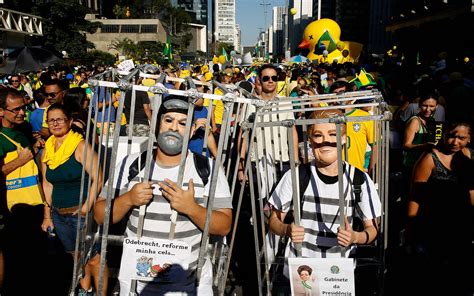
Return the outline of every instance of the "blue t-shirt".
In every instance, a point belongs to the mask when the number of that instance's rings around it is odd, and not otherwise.
[[[107,88],[99,86],[93,94],[92,103],[93,108],[95,108],[97,101],[100,103],[108,102],[110,103],[106,107],[99,110],[95,110],[93,111],[98,112],[97,118],[97,122],[100,123],[103,121],[105,122],[109,121],[110,122],[115,122],[116,118],[116,111],[112,104],[112,100],[111,93]],[[111,107],[110,114],[110,121],[109,118],[109,110]]]
[[[205,129],[201,128],[195,132],[195,133],[191,139],[190,139],[188,147],[193,153],[202,154],[204,141],[205,131]],[[208,112],[207,108],[202,106],[198,107],[196,107],[195,106],[193,119],[195,121],[200,118],[207,118]],[[206,154],[209,158],[210,157],[210,153],[208,147],[207,149]]]
[[[41,130],[42,126],[43,119],[45,108],[39,108],[35,110],[30,114],[29,121],[31,125],[33,133],[34,132],[38,132]]]

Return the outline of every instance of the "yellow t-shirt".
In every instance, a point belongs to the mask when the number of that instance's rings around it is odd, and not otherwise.
[[[278,81],[277,84],[277,95],[282,96],[286,96],[287,88],[287,82],[289,81]]]
[[[214,111],[215,123],[221,125],[222,123],[223,116],[224,112],[224,103],[220,100],[215,100],[213,101]],[[214,94],[219,95],[224,95],[224,93],[219,89],[215,89]],[[203,106],[208,107],[209,105],[209,100],[205,98]]]
[[[118,91],[113,95],[118,98],[118,100],[114,102],[113,101],[113,106],[117,109],[119,105],[120,95],[121,95],[120,91]],[[121,122],[121,126],[126,125],[127,123],[126,117],[124,113],[122,113]]]
[[[47,116],[48,110],[50,106],[47,106],[45,109],[45,110],[43,114],[43,116],[42,127],[48,129],[49,127],[49,126],[47,122]]]
[[[348,162],[363,171],[364,171],[365,153],[366,153],[367,145],[372,145],[374,142],[374,121],[364,121],[360,122],[347,122],[347,132]],[[355,109],[345,115],[348,117],[366,116],[370,116],[370,113],[359,109]]]

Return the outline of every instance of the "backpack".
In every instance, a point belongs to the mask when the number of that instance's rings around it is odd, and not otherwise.
[[[197,172],[200,177],[202,181],[204,186],[208,183],[210,174],[210,166],[209,161],[207,157],[200,154],[192,153],[193,155],[194,164],[196,168]],[[134,160],[130,166],[129,171],[128,180],[129,182],[138,175],[140,171],[144,169],[146,162],[146,150],[142,154]],[[138,166],[140,160],[140,170]]]

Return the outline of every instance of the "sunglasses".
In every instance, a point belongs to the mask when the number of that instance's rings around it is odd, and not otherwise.
[[[5,108],[5,110],[9,111],[15,114],[17,114],[21,111],[26,111],[27,107],[26,105],[24,105],[11,109]]]
[[[57,96],[61,91],[57,91],[59,92],[54,92],[44,94],[48,97],[53,98]]]
[[[11,80],[12,83],[17,82],[21,82],[18,80]]]
[[[271,80],[274,82],[277,82],[278,77],[276,76],[263,76],[262,79],[263,82],[267,82]]]

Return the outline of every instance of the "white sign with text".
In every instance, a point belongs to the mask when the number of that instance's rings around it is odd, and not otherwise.
[[[182,270],[187,270],[189,265],[189,260],[191,253],[191,247],[185,242],[175,240],[155,239],[143,238],[139,239],[131,237],[124,239],[122,257],[119,278],[123,280],[133,280],[151,281],[169,277],[171,269],[175,270],[178,268]]]
[[[354,265],[354,260],[350,258],[288,258],[290,280],[292,295],[331,296],[355,296]]]
[[[136,67],[135,66],[133,60],[129,59],[128,60],[124,60],[124,61],[117,65],[117,69],[120,71],[129,71]]]

